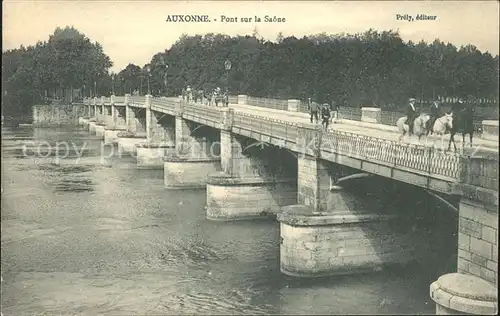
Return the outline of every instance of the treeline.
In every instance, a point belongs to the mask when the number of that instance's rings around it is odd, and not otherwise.
[[[72,27],[57,28],[47,41],[40,41],[36,45],[17,49],[8,50],[2,53],[2,114],[10,116],[29,115],[33,104],[44,102],[49,102],[54,99],[64,99],[68,101],[74,98],[82,98],[87,90],[106,85],[109,80],[108,71],[112,64],[110,58],[103,53],[102,46],[98,43],[93,43],[85,36]]]
[[[404,42],[397,32],[389,31],[379,32],[370,30],[362,34],[348,35],[333,35],[321,34],[300,38],[279,36],[275,42],[262,40],[258,35],[230,37],[222,34],[183,36],[168,50],[154,55],[149,65],[151,90],[172,95],[177,94],[188,84],[196,88],[211,89],[215,86],[225,87],[228,81],[230,94],[246,94],[259,97],[304,99],[311,97],[321,102],[348,100],[348,104],[373,104],[383,107],[405,103],[409,97],[430,100],[440,97],[460,97],[471,100],[482,99],[497,99],[498,89],[499,57],[480,51],[472,44],[459,48],[436,39],[433,43]],[[133,69],[139,74],[146,73],[136,66],[130,64],[122,73],[127,74],[125,81],[129,81]],[[228,73],[224,67],[225,60],[230,60],[232,65]],[[167,85],[165,90],[165,72],[167,76]]]
[[[472,100],[484,99],[497,100],[498,90],[499,56],[480,51],[472,45],[457,48],[453,45],[436,39],[433,43],[416,43],[403,41],[398,33],[393,31],[378,32],[371,30],[361,34],[346,34],[334,35],[320,34],[299,38],[278,36],[276,41],[266,41],[258,35],[232,37],[221,34],[211,34],[190,36],[184,35],[169,49],[154,55],[148,64],[141,66],[130,64],[117,74],[108,73],[112,64],[99,43],[92,43],[87,37],[71,27],[56,29],[47,42],[40,42],[33,46],[3,52],[3,108],[28,110],[31,105],[45,99],[65,97],[76,89],[84,96],[132,93],[177,96],[187,84],[196,89],[211,90],[217,86],[224,88],[228,85],[230,95],[243,94],[257,97],[306,99],[310,97],[319,102],[337,101],[343,103],[346,99],[349,105],[376,105],[386,108],[405,103],[409,97],[426,100],[431,100],[444,97],[460,97]],[[231,70],[226,70],[224,64],[226,60],[231,60]]]

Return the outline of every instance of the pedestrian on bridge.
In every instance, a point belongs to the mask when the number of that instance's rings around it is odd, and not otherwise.
[[[319,120],[318,115],[318,104],[315,102],[310,100],[312,99],[310,98],[307,100],[309,101],[308,104],[310,115],[310,122],[313,123],[313,117],[314,119],[316,124],[317,124]]]
[[[325,102],[321,108],[321,110],[322,124],[325,130],[327,131],[330,120],[330,106],[326,103]]]
[[[410,137],[413,133],[413,131],[414,121],[417,116],[415,105],[416,99],[412,98],[410,98],[409,101],[409,103],[407,107],[407,121],[406,121],[409,127],[408,134]]]
[[[332,103],[330,107],[331,121],[333,124],[338,118],[338,114],[339,106],[336,101],[332,101]]]

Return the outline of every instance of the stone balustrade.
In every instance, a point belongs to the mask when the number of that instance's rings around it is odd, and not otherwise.
[[[482,136],[485,140],[486,139],[497,141],[499,140],[499,121],[497,120],[483,120],[482,123],[482,127],[483,131]]]
[[[362,122],[375,123],[381,123],[381,112],[382,112],[380,108],[372,107],[362,107],[362,113],[361,120]]]

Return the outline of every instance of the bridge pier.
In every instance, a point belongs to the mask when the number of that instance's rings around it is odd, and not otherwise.
[[[118,134],[122,132],[126,131],[125,118],[124,120],[125,111],[124,107],[119,107],[114,104],[114,95],[111,96],[110,117],[109,124],[106,126],[104,138],[104,144],[118,143]]]
[[[168,189],[186,189],[205,188],[207,180],[207,174],[214,171],[220,170],[220,159],[218,142],[214,141],[214,137],[204,137],[198,136],[197,129],[201,126],[197,126],[192,122],[185,120],[182,116],[182,103],[179,102],[175,119],[175,151],[171,154],[164,156],[164,186]]]
[[[355,176],[344,177],[349,171],[340,165],[323,160],[320,156],[321,131],[317,127],[305,126],[299,130],[298,143],[305,145],[297,147],[299,154],[297,161],[297,204],[283,207],[277,218],[280,223],[280,269],[283,274],[298,277],[310,277],[352,274],[379,270],[387,266],[406,264],[419,258],[426,249],[418,245],[427,243],[417,240],[421,237],[411,229],[412,222],[410,217],[404,212],[393,213],[388,210],[374,207],[366,208],[364,202],[344,188],[341,180]]]
[[[418,239],[422,238],[410,229],[411,222],[404,213],[391,213],[381,209],[367,209],[357,197],[349,193],[342,185],[330,183],[333,171],[327,162],[302,155],[299,159],[298,186],[298,200],[300,204],[283,207],[277,218],[280,223],[280,269],[282,273],[296,277],[311,277],[353,274],[376,271],[392,265],[404,265],[420,258],[425,250],[417,245],[427,243]],[[339,178],[338,173],[332,176]]]
[[[102,101],[100,105],[97,105],[97,111],[95,128],[95,132],[97,137],[104,137],[105,121],[104,98],[101,98]]]
[[[136,145],[137,149],[137,164],[138,168],[157,169],[164,169],[164,157],[173,155],[175,151],[175,121],[174,117],[154,111],[147,107],[146,112],[146,121],[147,125],[146,129],[147,137],[147,141]],[[146,101],[148,103],[148,95]]]
[[[131,106],[130,101],[130,95],[126,93],[125,98],[125,125],[126,131],[118,132],[117,135],[118,149],[120,154],[125,153],[129,154],[134,157],[136,157],[137,151],[136,145],[142,143],[146,141],[146,130],[147,126],[145,115],[145,109]]]
[[[436,304],[436,314],[444,315],[459,314],[476,314],[480,315],[497,314],[498,310],[497,286],[498,279],[498,158],[469,157],[464,162],[461,177],[460,188],[462,192],[459,207],[459,223],[457,273],[445,274],[430,285],[430,295]]]
[[[223,221],[249,219],[258,217],[275,215],[283,205],[296,204],[297,194],[295,175],[295,170],[284,172],[283,167],[289,165],[293,165],[295,158],[283,151],[270,147],[253,146],[255,142],[249,139],[238,137],[227,130],[221,130],[221,160],[222,172],[209,174],[207,182],[207,200],[206,215],[207,219]]]

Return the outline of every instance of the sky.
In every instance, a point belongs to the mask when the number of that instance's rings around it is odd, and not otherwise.
[[[378,30],[398,30],[405,41],[411,40],[415,42],[422,40],[430,42],[437,38],[458,46],[472,44],[482,51],[488,51],[496,56],[499,50],[499,2],[494,0],[488,1],[301,1],[127,1],[120,0],[108,1],[91,0],[83,1],[42,1],[4,0],[2,4],[2,44],[3,50],[31,45],[44,40],[58,27],[73,26],[92,40],[99,42],[114,64],[111,70],[117,72],[132,63],[142,66],[150,61],[153,55],[171,47],[181,34],[224,33],[230,35],[251,35],[255,28],[263,38],[274,41],[280,31],[285,36],[301,36],[320,33],[350,33],[363,32],[371,28]],[[166,22],[168,15],[195,15],[208,15],[211,22],[206,23]],[[265,15],[285,18],[285,22],[277,23],[263,21]],[[261,16],[262,22],[240,22],[241,17]],[[238,23],[226,23],[221,21],[221,15],[238,18]],[[434,20],[414,20],[418,14],[438,17]],[[397,14],[412,16],[414,21],[398,18]]]

